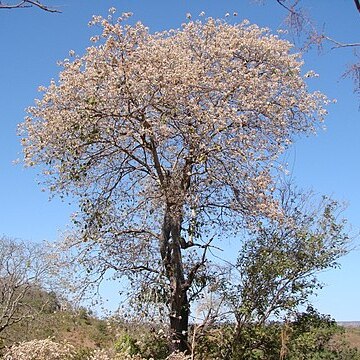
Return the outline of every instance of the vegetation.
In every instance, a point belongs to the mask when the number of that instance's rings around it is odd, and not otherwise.
[[[55,306],[50,294],[45,296],[47,301],[40,301],[32,300],[34,293],[41,292],[40,287],[50,288],[52,284],[52,279],[56,272],[55,267],[56,259],[43,244],[33,244],[3,236],[0,239],[0,338],[5,330],[15,324],[35,316],[44,309]]]
[[[279,360],[316,360],[320,359],[351,360],[360,359],[360,335],[357,329],[347,329],[339,326],[328,316],[321,315],[309,306],[306,311],[297,313],[292,320],[284,323],[270,321],[265,324],[251,324],[241,329],[241,337],[234,331],[235,327],[230,323],[219,324],[208,328],[199,335],[193,337],[192,355],[176,354],[169,355],[167,334],[161,328],[139,323],[126,323],[119,319],[102,320],[90,315],[83,309],[76,311],[70,310],[44,314],[42,318],[33,320],[25,326],[21,326],[16,329],[16,337],[2,350],[3,358],[9,360],[66,360],[70,359],[81,360],[143,360],[147,359],[164,360],[207,359],[211,360],[220,359]],[[191,325],[191,335],[200,330],[195,325]],[[352,336],[352,344],[345,339]]]
[[[346,222],[338,219],[341,208],[337,202],[325,197],[315,207],[316,201],[314,195],[299,192],[291,186],[287,186],[280,190],[284,220],[282,227],[276,222],[258,223],[241,248],[235,265],[229,267],[229,271],[220,291],[234,313],[236,321],[240,327],[249,324],[264,324],[271,318],[285,318],[307,303],[310,295],[323,286],[315,277],[320,271],[338,266],[337,260],[347,252],[348,242],[348,235],[345,229]]]
[[[38,283],[29,285],[21,303],[21,308],[31,308],[36,316],[27,316],[5,328],[2,334],[3,357],[8,360],[57,359],[97,360],[146,359],[235,359],[286,359],[290,360],[311,359],[360,359],[358,349],[350,346],[341,337],[344,330],[328,317],[319,314],[310,306],[305,313],[297,312],[298,306],[307,302],[309,296],[318,286],[314,272],[336,264],[336,260],[345,250],[347,239],[343,231],[343,223],[337,220],[334,211],[338,209],[336,203],[326,199],[314,213],[304,210],[305,201],[300,201],[299,194],[288,187],[286,192],[282,192],[284,203],[288,203],[286,221],[293,220],[291,228],[272,228],[272,224],[258,224],[253,238],[245,243],[235,268],[241,276],[242,282],[231,284],[224,282],[224,274],[234,281],[234,277],[226,272],[213,283],[211,292],[220,302],[206,302],[207,317],[189,327],[190,351],[187,355],[176,353],[169,355],[173,338],[171,329],[159,323],[148,324],[144,321],[125,321],[121,318],[98,319],[84,308],[75,309],[71,304],[62,300],[53,292],[47,292]],[[270,321],[270,317],[284,319],[283,321]],[[264,263],[264,258],[268,258],[269,262]],[[280,250],[292,255],[283,254]]]
[[[75,231],[61,243],[63,253],[50,252],[47,247],[29,244],[4,237],[0,238],[0,315],[1,357],[7,360],[145,360],[223,359],[276,360],[360,359],[360,351],[345,341],[344,330],[329,317],[319,314],[309,303],[309,297],[322,287],[317,278],[317,272],[337,266],[338,259],[348,251],[348,234],[339,203],[325,196],[320,202],[312,195],[281,185],[282,168],[278,160],[297,135],[314,133],[326,114],[327,97],[319,92],[309,92],[301,72],[301,57],[291,52],[291,44],[248,22],[232,25],[223,20],[189,21],[180,29],[151,34],[142,23],[126,25],[127,12],[119,19],[94,17],[92,23],[102,25],[102,35],[91,38],[95,45],[88,48],[84,56],[64,61],[59,83],[53,81],[33,107],[28,109],[28,117],[20,128],[26,164],[43,166],[46,183],[53,192],[79,197],[79,211],[74,217]],[[85,272],[73,271],[80,281],[66,275],[77,291],[95,290],[110,270],[115,280],[125,276],[130,283],[129,319],[117,318],[99,319],[88,311],[60,298],[51,285],[61,280],[62,265],[73,265]],[[218,257],[227,236],[239,250],[236,262],[232,264]],[[23,1],[12,5],[0,4],[0,8],[38,7],[46,11],[57,12],[36,1]],[[130,314],[142,309],[143,320],[133,320]],[[191,306],[201,308],[202,316],[192,317]],[[288,9],[286,0],[277,2],[295,15],[294,6]],[[149,308],[157,314],[151,319]],[[305,78],[316,75],[310,71]],[[62,259],[57,268],[52,265]]]
[[[286,221],[281,227],[277,223],[271,222],[258,224],[251,236],[243,245],[240,251],[235,265],[229,267],[229,272],[221,283],[219,291],[226,310],[232,314],[236,324],[232,331],[233,342],[237,348],[232,351],[239,353],[238,347],[246,338],[251,342],[259,342],[264,332],[266,339],[267,356],[269,347],[276,346],[277,341],[271,337],[271,331],[264,331],[264,327],[271,320],[279,320],[286,323],[289,321],[297,327],[297,320],[292,320],[300,307],[309,302],[309,296],[315,293],[322,285],[317,279],[316,274],[322,270],[337,266],[337,259],[347,252],[348,236],[344,229],[345,223],[338,220],[339,207],[337,203],[324,197],[317,207],[309,208],[308,204],[315,204],[313,196],[296,191],[290,185],[281,190],[282,207]],[[311,312],[309,316],[313,321],[317,314]],[[239,358],[247,358],[245,354]]]

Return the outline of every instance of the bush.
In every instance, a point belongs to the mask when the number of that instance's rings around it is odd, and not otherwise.
[[[48,338],[44,340],[36,340],[25,342],[23,342],[8,349],[4,356],[4,360],[67,360],[74,359],[75,353],[74,347],[68,344],[63,344],[57,343]]]
[[[90,356],[88,359],[89,360],[110,360],[114,359],[114,355],[113,352],[104,350],[95,350]]]
[[[191,357],[184,354],[184,353],[179,352],[175,352],[171,354],[165,359],[168,360],[190,360],[191,358]]]
[[[169,344],[168,339],[163,331],[156,332],[155,329],[150,329],[146,326],[136,328],[132,331],[127,331],[121,335],[115,343],[114,346],[116,353],[121,354],[135,355],[139,355],[143,358],[148,359],[152,358],[158,360],[162,360],[166,359],[169,354]]]
[[[127,333],[124,333],[116,342],[114,345],[115,351],[118,353],[126,354],[130,355],[134,355],[138,353],[139,353],[139,347],[138,347],[136,339]]]
[[[291,332],[289,341],[288,352],[286,359],[293,360],[317,360],[321,359],[342,360],[353,360],[360,359],[360,352],[356,349],[349,346],[345,341],[341,341],[341,336],[344,332],[343,328],[336,324],[336,322],[327,315],[320,314],[313,308],[309,306],[306,312],[299,314],[291,326]]]
[[[87,360],[145,360],[147,359],[143,359],[140,355],[131,355],[123,353],[117,354],[112,350],[107,350],[103,349],[101,350],[95,350],[92,354]]]
[[[158,332],[153,331],[149,332],[146,332],[140,336],[138,341],[138,345],[140,349],[139,353],[143,357],[148,359],[151,358],[158,360],[167,359],[167,355],[169,354],[169,342],[166,334],[160,331]]]

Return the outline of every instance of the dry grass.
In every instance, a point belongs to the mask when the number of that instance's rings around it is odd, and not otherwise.
[[[344,333],[345,341],[347,341],[348,342],[350,346],[356,348],[360,350],[360,327],[345,327],[345,335]]]

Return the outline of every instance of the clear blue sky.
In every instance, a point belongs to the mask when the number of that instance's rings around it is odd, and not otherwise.
[[[36,9],[0,10],[1,55],[0,60],[0,145],[0,234],[32,241],[55,240],[70,222],[69,217],[76,206],[54,199],[49,202],[49,196],[37,183],[36,171],[25,169],[20,165],[13,165],[13,161],[22,155],[16,131],[17,124],[23,120],[25,114],[24,110],[38,96],[37,89],[39,85],[47,85],[52,78],[56,79],[59,69],[56,63],[68,56],[68,52],[72,49],[81,54],[89,43],[89,37],[95,32],[86,25],[93,14],[107,15],[107,10],[113,6],[120,12],[133,11],[135,20],[140,20],[154,31],[179,27],[188,11],[195,17],[203,10],[207,16],[222,17],[227,13],[238,12],[237,22],[247,18],[253,23],[269,27],[274,31],[281,26],[286,12],[272,0],[268,0],[266,5],[258,5],[252,0],[152,0],[43,0],[62,10],[63,14],[49,14]],[[320,78],[311,80],[310,88],[320,90],[339,101],[331,107],[326,123],[327,129],[316,136],[299,140],[289,154],[290,169],[299,186],[312,189],[319,194],[328,194],[338,199],[347,201],[349,205],[345,215],[353,225],[354,231],[360,229],[360,124],[359,99],[352,93],[353,85],[350,80],[341,80],[341,74],[353,58],[351,49],[327,51],[320,56],[317,51],[310,52],[304,56],[305,62],[304,70],[313,69],[320,74]],[[314,301],[320,312],[331,314],[337,320],[360,320],[360,254],[358,250],[343,259],[341,270],[330,271],[320,277],[328,284]],[[320,26],[324,23],[328,34],[342,41],[360,42],[360,17],[352,0],[303,0],[304,4]]]

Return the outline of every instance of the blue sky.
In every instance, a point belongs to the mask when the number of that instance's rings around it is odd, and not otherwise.
[[[121,13],[127,11],[134,12],[134,20],[140,20],[154,31],[179,27],[189,11],[195,18],[202,10],[207,16],[222,17],[227,13],[238,12],[237,22],[247,18],[253,23],[268,27],[274,31],[281,26],[286,13],[275,1],[269,0],[264,5],[256,4],[254,0],[152,0],[50,0],[46,1],[62,10],[62,14],[50,14],[36,9],[0,10],[1,55],[0,60],[0,145],[0,234],[32,241],[55,240],[70,222],[69,218],[76,205],[57,199],[49,200],[49,194],[41,190],[35,170],[12,164],[22,154],[16,131],[17,124],[23,120],[26,107],[33,104],[34,99],[39,96],[37,89],[39,85],[47,85],[52,78],[56,79],[60,69],[56,62],[67,57],[71,48],[81,55],[89,44],[89,37],[97,30],[86,25],[93,14],[107,15],[107,10],[113,6]],[[313,68],[321,77],[308,83],[311,89],[318,89],[326,93],[329,97],[337,99],[337,104],[331,105],[326,123],[327,129],[315,136],[299,140],[288,154],[289,167],[297,184],[301,187],[311,188],[317,193],[330,195],[349,204],[345,214],[356,233],[360,228],[360,160],[360,123],[359,100],[353,93],[352,80],[340,78],[345,68],[353,59],[352,49],[326,50],[321,55],[315,50],[304,55],[304,72]],[[360,271],[360,252],[356,250],[342,260],[342,269],[327,272],[320,277],[328,284],[313,301],[321,312],[330,314],[337,320],[360,320],[360,289],[359,285]],[[328,35],[345,42],[360,42],[360,16],[351,0],[323,0],[311,1],[303,0],[304,5],[320,27],[324,24]]]

